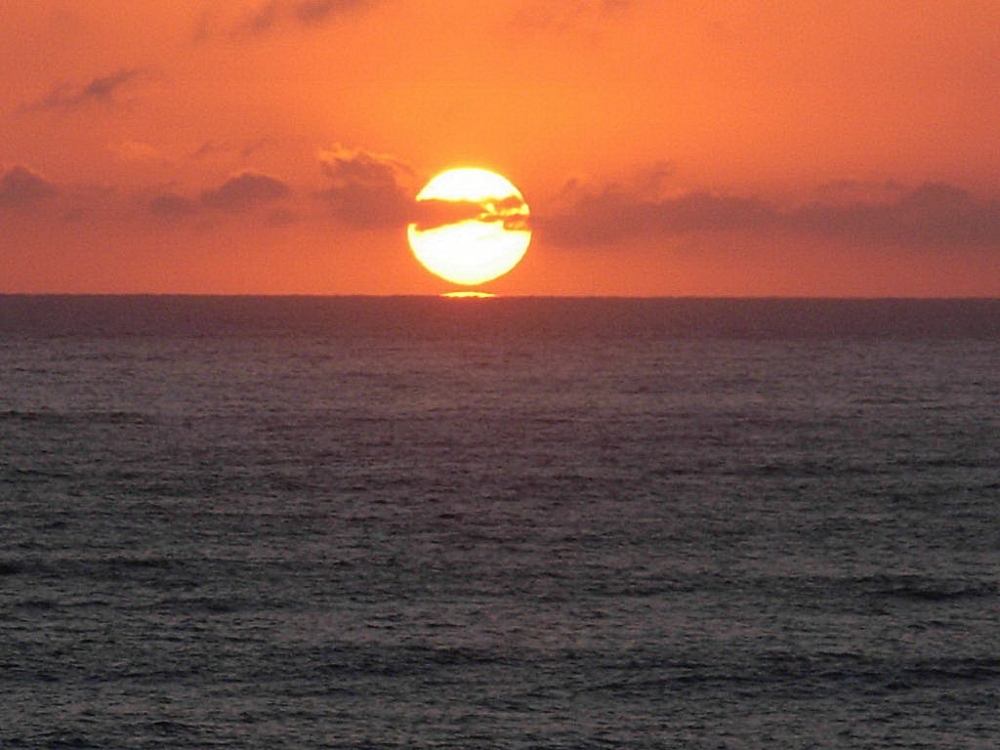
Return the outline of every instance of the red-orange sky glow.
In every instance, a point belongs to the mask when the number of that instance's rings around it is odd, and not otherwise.
[[[450,166],[479,166],[498,171],[517,185],[531,206],[534,239],[522,264],[484,290],[503,294],[666,296],[1000,296],[1000,96],[1000,4],[992,0],[873,0],[862,3],[755,0],[494,0],[190,0],[168,3],[38,1],[0,4],[0,293],[435,294],[452,289],[415,262],[405,240],[414,195],[431,175]]]

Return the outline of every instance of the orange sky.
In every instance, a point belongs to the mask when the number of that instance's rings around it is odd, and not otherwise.
[[[1000,4],[994,0],[815,0],[496,0],[481,4],[460,0],[179,0],[169,3],[129,3],[118,0],[38,0],[0,3],[0,292],[422,294],[451,289],[417,265],[406,244],[405,225],[413,196],[428,177],[449,166],[472,165],[496,169],[518,185],[531,206],[535,238],[522,265],[485,288],[505,294],[888,296],[1000,296]]]

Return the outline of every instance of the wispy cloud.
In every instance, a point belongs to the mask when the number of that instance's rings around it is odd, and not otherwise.
[[[192,159],[199,160],[207,158],[215,155],[232,151],[233,147],[229,144],[212,139],[204,142],[196,149],[189,154]]]
[[[234,35],[241,36],[253,36],[262,34],[273,29],[278,22],[280,6],[277,0],[270,0],[265,3],[246,13],[234,28]]]
[[[229,36],[239,38],[249,38],[262,36],[282,29],[311,28],[322,26],[354,12],[362,12],[378,5],[381,0],[268,0],[243,12],[228,28]],[[210,35],[211,18],[203,17],[199,27],[199,36],[203,38]]]
[[[203,143],[189,154],[191,159],[200,160],[221,156],[234,155],[242,159],[248,159],[260,152],[273,147],[279,143],[278,139],[272,136],[261,136],[248,141],[243,146],[230,142],[211,139]]]
[[[302,0],[294,5],[294,12],[297,19],[304,25],[313,25],[323,23],[345,12],[362,9],[375,4],[370,0]]]
[[[139,68],[122,68],[110,74],[94,78],[86,84],[78,85],[63,83],[56,86],[46,95],[37,101],[22,106],[22,111],[55,110],[72,110],[94,104],[103,105],[115,104],[120,91],[145,72]]]

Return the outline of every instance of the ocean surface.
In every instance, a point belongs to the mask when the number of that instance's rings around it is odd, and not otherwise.
[[[91,297],[0,297],[0,747],[6,749],[277,748],[711,748],[1000,748],[1000,300],[938,301]]]

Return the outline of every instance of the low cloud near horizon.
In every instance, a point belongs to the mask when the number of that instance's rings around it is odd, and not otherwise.
[[[563,246],[599,246],[639,238],[653,238],[693,232],[779,232],[884,245],[943,246],[1000,246],[1000,201],[980,199],[961,187],[941,182],[929,182],[910,188],[886,183],[895,195],[851,197],[843,190],[820,190],[823,196],[787,209],[757,196],[718,194],[706,191],[695,191],[664,198],[650,198],[637,191],[614,185],[593,188],[571,183],[565,192],[560,207],[536,217],[535,224],[549,242]]]
[[[624,242],[699,233],[786,234],[883,246],[1000,248],[1000,200],[979,198],[964,188],[944,182],[929,182],[911,187],[889,182],[873,185],[846,182],[830,183],[812,191],[813,197],[788,208],[757,196],[694,191],[659,198],[640,187],[611,184],[592,186],[571,182],[557,199],[532,205],[532,226],[541,242],[560,247],[601,248]],[[413,199],[421,179],[416,169],[397,158],[364,150],[336,146],[317,155],[324,185],[295,187],[281,177],[247,169],[199,191],[148,189],[145,204],[150,215],[177,220],[206,211],[223,212],[235,216],[282,207],[284,217],[292,216],[289,204],[318,203],[324,211],[303,211],[308,216],[332,218],[347,230],[396,231],[415,221],[429,226],[474,215],[477,206],[460,202],[417,206]],[[39,214],[40,219],[53,215],[50,198],[72,200],[79,211],[87,211],[91,193],[84,188],[58,184],[27,165],[19,164],[0,170],[0,210]],[[114,195],[123,203],[142,193],[111,186],[98,193],[102,206]]]

